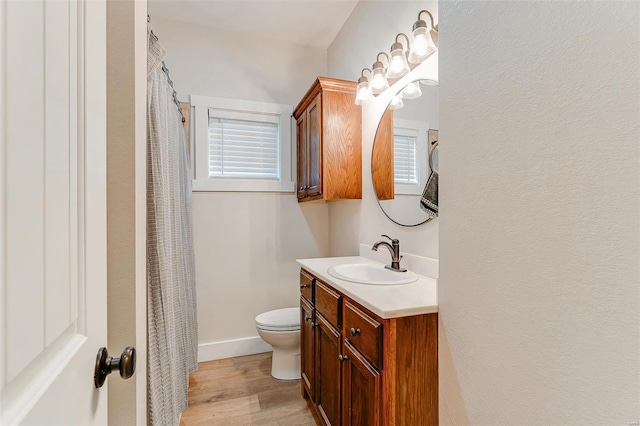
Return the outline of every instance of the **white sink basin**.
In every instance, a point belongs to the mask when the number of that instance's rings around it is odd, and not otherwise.
[[[381,264],[374,264],[364,263],[362,264],[345,264],[333,266],[328,269],[328,273],[333,277],[347,281],[357,283],[375,285],[395,285],[411,283],[417,280],[416,274],[410,271],[404,272],[398,272],[387,269]]]

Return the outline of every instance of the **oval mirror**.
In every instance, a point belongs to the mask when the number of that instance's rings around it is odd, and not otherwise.
[[[432,178],[427,189],[427,183],[432,172],[429,166],[431,153],[431,162],[437,174],[438,106],[438,86],[427,80],[417,80],[408,84],[396,93],[382,117],[378,125],[373,147],[371,168],[373,184],[380,207],[388,218],[397,224],[404,226],[415,226],[425,223],[434,216],[429,209],[424,210],[421,206],[421,200],[426,188],[431,198],[435,189],[435,200],[437,206],[437,180]]]

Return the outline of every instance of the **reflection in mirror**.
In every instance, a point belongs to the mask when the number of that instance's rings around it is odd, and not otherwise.
[[[431,172],[428,159],[431,148],[436,147],[432,159],[434,168],[437,172],[437,156],[438,102],[438,86],[427,80],[410,82],[396,94],[379,122],[373,147],[372,158],[372,177],[374,189],[380,206],[387,217],[397,224],[405,226],[416,226],[424,223],[432,217],[420,207],[420,201]]]

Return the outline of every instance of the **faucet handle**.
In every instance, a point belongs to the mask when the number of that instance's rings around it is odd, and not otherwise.
[[[394,239],[388,236],[389,235],[384,235],[381,235],[381,236],[386,238],[390,240],[391,242],[395,244],[399,243],[399,240],[398,239]]]

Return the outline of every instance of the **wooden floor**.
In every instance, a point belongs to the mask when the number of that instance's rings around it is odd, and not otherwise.
[[[189,406],[182,414],[180,426],[211,425],[227,425],[231,426],[250,425],[266,425],[305,426],[319,425],[320,423],[313,409],[301,395],[300,388],[300,380],[288,381],[277,380],[270,375],[271,361],[271,353],[254,355],[200,363],[197,371],[191,374],[188,398]]]

